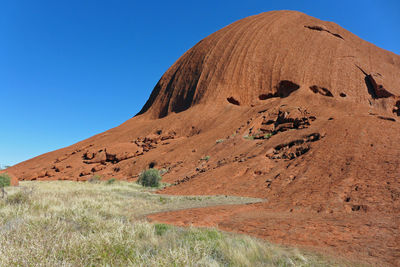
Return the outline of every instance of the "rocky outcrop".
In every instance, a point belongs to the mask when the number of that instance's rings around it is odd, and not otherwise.
[[[400,116],[400,95],[396,95],[390,92],[385,88],[383,75],[379,73],[371,73],[373,74],[366,75],[366,82],[370,92],[372,98],[377,99],[390,99],[393,106],[392,111],[392,112],[398,116]]]
[[[111,146],[108,146],[102,149],[98,150],[89,150],[83,153],[82,158],[84,163],[89,164],[94,164],[99,163],[104,164],[107,162],[114,164],[127,159],[143,154],[143,148],[134,143],[118,143],[120,144],[115,144]]]
[[[259,112],[259,116],[249,121],[249,127],[248,131],[246,135],[255,139],[267,139],[276,134],[290,130],[295,130],[308,128],[315,119],[316,121],[316,117],[312,115],[305,109],[299,107],[287,106],[286,105],[270,110],[263,110]]]
[[[372,67],[368,68],[369,72],[388,74],[385,80],[387,84],[386,88],[395,88],[398,92],[391,93],[400,95],[400,89],[397,85],[394,77],[400,63],[397,55],[387,52],[382,52],[376,47],[362,40],[334,23],[322,21],[294,11],[281,11],[264,13],[238,21],[203,39],[176,61],[160,79],[147,102],[139,113],[154,118],[161,118],[173,113],[178,113],[199,104],[220,105],[230,104],[244,106],[249,106],[276,98],[283,98],[306,91],[310,88],[314,92],[327,96],[351,95],[350,101],[361,103],[368,103],[369,93],[361,90],[365,85],[365,75],[357,70],[356,64],[363,69],[367,69],[367,62],[377,62]],[[377,95],[385,95],[381,89]]]
[[[306,153],[310,150],[310,145],[307,143],[314,142],[320,140],[320,139],[325,136],[322,136],[318,133],[315,133],[305,136],[301,139],[294,140],[290,142],[282,144],[279,145],[274,148],[269,150],[266,155],[268,158],[273,159],[282,159],[291,160],[302,155]]]
[[[383,76],[379,73],[374,73],[367,75],[367,78],[371,85],[372,85],[373,91],[372,97],[375,98],[385,98],[394,97],[394,95],[387,90],[385,88],[383,84]]]

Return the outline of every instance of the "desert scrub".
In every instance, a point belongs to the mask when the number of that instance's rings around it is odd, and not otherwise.
[[[247,140],[264,139],[268,139],[272,137],[275,133],[274,132],[270,133],[263,134],[263,133],[259,131],[259,132],[256,133],[252,135],[246,135],[242,137]]]
[[[250,135],[245,135],[243,138],[247,140],[254,140],[254,136]]]
[[[6,203],[5,199],[0,199],[0,266],[313,266],[328,265],[330,263],[317,256],[306,254],[295,249],[282,248],[248,236],[225,233],[214,229],[181,228],[163,224],[153,224],[143,221],[143,215],[155,212],[214,205],[249,203],[258,199],[224,196],[196,196],[196,198],[184,196],[162,196],[169,201],[159,203],[160,195],[150,193],[148,189],[137,184],[121,181],[110,186],[105,183],[95,184],[67,181],[29,182],[24,181],[19,185],[23,188],[34,188],[29,201],[21,202],[18,206]],[[10,196],[22,191],[21,188],[9,187]],[[200,197],[204,201],[197,201]]]
[[[137,183],[141,184],[142,186],[151,187],[159,187],[160,183],[160,182],[162,178],[158,169],[152,168],[145,170],[140,173]]]
[[[169,172],[169,168],[164,168],[159,171],[160,175],[163,175]]]
[[[8,204],[15,205],[19,205],[24,204],[29,202],[31,198],[32,192],[25,189],[24,189],[12,194],[8,195],[6,199],[6,203]]]
[[[116,181],[116,179],[114,178],[112,178],[106,181],[107,186],[108,185],[114,184]]]
[[[265,138],[263,139],[268,139],[272,137],[273,135],[273,133],[268,133],[263,136]]]
[[[222,139],[218,139],[217,141],[216,139],[216,144],[222,143],[226,140]]]
[[[10,186],[11,181],[11,177],[6,173],[2,173],[1,175],[0,173],[0,187],[4,188],[5,187]]]
[[[206,156],[201,158],[200,160],[203,161],[209,161],[210,158],[212,158],[208,155]]]
[[[1,175],[0,173],[0,190],[2,194],[2,197],[3,199],[6,193],[4,188],[8,186],[10,186],[11,180],[10,176],[6,173],[2,173]]]
[[[160,235],[162,235],[170,229],[173,228],[169,225],[165,224],[154,224],[154,227],[156,235],[162,236]]]

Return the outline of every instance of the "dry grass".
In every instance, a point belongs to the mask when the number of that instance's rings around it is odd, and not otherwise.
[[[283,248],[246,236],[223,233],[214,229],[179,228],[161,224],[151,224],[143,220],[145,214],[160,211],[220,204],[253,202],[257,199],[218,196],[220,197],[209,197],[160,196],[147,191],[139,185],[132,183],[116,182],[109,184],[104,182],[95,184],[64,181],[53,182],[22,182],[20,188],[7,188],[9,197],[0,201],[0,266],[322,266],[332,264],[318,256],[301,253],[298,250]]]

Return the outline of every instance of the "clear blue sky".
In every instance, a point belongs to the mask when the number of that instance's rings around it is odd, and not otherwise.
[[[0,90],[1,110],[0,133],[0,164],[14,164],[40,154],[66,146],[121,124],[139,111],[162,74],[187,50],[203,38],[223,27],[239,19],[266,11],[286,9],[297,10],[318,18],[335,22],[364,39],[390,51],[400,54],[400,1],[395,0],[335,1],[290,1],[244,0],[160,1],[42,0],[0,0]]]

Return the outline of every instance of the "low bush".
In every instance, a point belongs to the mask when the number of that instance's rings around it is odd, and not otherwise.
[[[250,135],[245,135],[243,138],[247,140],[254,140],[255,139],[254,136]]]
[[[1,175],[0,173],[0,188],[4,188],[5,187],[10,186],[11,181],[11,177],[6,173],[2,173]]]
[[[268,133],[264,135],[264,139],[268,139],[272,137],[274,135],[272,133]]]
[[[166,224],[155,224],[154,227],[156,235],[161,236],[170,229],[171,229],[171,226],[170,226]]]
[[[3,199],[6,193],[4,189],[4,187],[9,186],[10,186],[11,182],[11,180],[10,176],[6,173],[2,173],[1,175],[0,173],[0,190],[2,194],[2,197]]]
[[[25,191],[20,191],[11,195],[8,196],[6,200],[6,203],[14,205],[18,205],[23,204],[30,202],[31,196],[31,192],[24,190]]]
[[[205,161],[209,161],[210,157],[209,155],[208,155],[204,157],[199,160]]]
[[[159,170],[155,169],[156,168],[152,168],[144,171],[140,174],[138,179],[137,182],[143,186],[150,187],[158,187],[162,178],[160,174]]]
[[[107,180],[106,184],[109,185],[113,184],[117,181],[116,180],[115,178],[110,178],[112,179]]]

